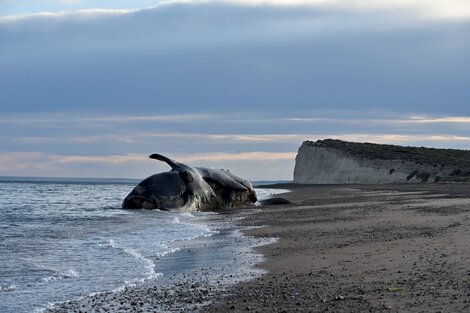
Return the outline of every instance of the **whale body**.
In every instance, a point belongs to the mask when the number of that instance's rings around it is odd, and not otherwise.
[[[126,209],[154,209],[174,211],[203,211],[241,207],[257,202],[256,194],[250,182],[234,174],[227,170],[198,167],[192,167],[182,163],[177,162],[160,154],[151,154],[150,158],[166,162],[172,169],[167,172],[155,174],[146,178],[135,187],[123,201],[122,207]]]

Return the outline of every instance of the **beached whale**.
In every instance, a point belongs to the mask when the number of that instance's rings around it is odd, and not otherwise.
[[[152,209],[184,211],[202,211],[241,207],[257,201],[256,193],[253,188],[250,182],[226,170],[198,167],[192,167],[175,161],[159,154],[151,154],[150,158],[165,162],[173,168],[168,172],[161,173],[153,175],[145,179],[136,186],[123,201],[122,207],[128,209]]]

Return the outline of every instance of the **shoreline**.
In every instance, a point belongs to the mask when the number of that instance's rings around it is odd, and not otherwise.
[[[113,312],[179,312],[186,311],[209,312],[453,312],[463,312],[470,309],[470,269],[467,261],[470,257],[470,183],[447,184],[357,185],[299,185],[285,184],[265,186],[270,189],[290,189],[287,193],[275,194],[296,203],[226,211],[208,216],[214,228],[220,226],[220,233],[207,238],[199,238],[189,247],[182,246],[179,251],[156,261],[156,267],[167,273],[166,277],[118,292],[91,297],[84,301],[46,312],[108,311]],[[183,266],[172,273],[171,267],[174,262]],[[246,245],[251,238],[256,242]],[[271,244],[270,238],[278,238]],[[249,261],[240,265],[240,260]],[[250,261],[247,255],[255,258]]]
[[[346,185],[275,185],[268,188],[291,189],[290,193],[279,195],[299,204],[289,205],[264,206],[261,210],[239,222],[240,226],[266,226],[245,231],[246,235],[258,237],[275,237],[280,239],[276,243],[255,249],[267,257],[258,267],[268,271],[264,276],[234,286],[212,304],[203,308],[201,312],[462,312],[470,310],[470,269],[468,263],[470,255],[470,183],[453,183],[449,184]]]
[[[197,311],[202,307],[207,305],[220,296],[233,285],[245,280],[261,276],[265,270],[252,266],[263,261],[264,256],[254,251],[254,247],[272,243],[273,239],[255,238],[243,235],[243,228],[237,227],[235,222],[241,217],[237,214],[225,214],[210,214],[198,217],[198,222],[202,222],[209,227],[214,234],[189,240],[175,241],[172,247],[175,252],[153,259],[156,270],[160,275],[156,278],[118,288],[114,290],[94,293],[77,299],[55,303],[51,306],[41,311],[46,313],[69,312],[166,312]]]

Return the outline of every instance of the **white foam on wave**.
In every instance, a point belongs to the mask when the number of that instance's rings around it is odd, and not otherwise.
[[[53,275],[48,276],[41,279],[43,282],[50,283],[70,278],[75,278],[80,277],[80,273],[76,270],[74,268],[70,268],[64,271],[62,271],[62,270],[41,264],[40,262],[30,261],[31,264],[36,267],[40,269],[48,271],[53,273]]]
[[[165,245],[165,243],[171,243],[181,241],[186,241],[193,240],[199,238],[209,237],[220,232],[216,230],[213,230],[208,226],[204,224],[201,224],[197,222],[201,216],[196,216],[191,212],[179,212],[177,216],[172,216],[171,223],[178,224],[178,226],[191,228],[187,236],[173,239],[168,239],[164,241],[157,242],[157,244]]]
[[[162,252],[157,254],[157,257],[162,257],[166,255],[180,251],[180,248],[171,248],[165,245],[166,246],[168,250]]]
[[[49,283],[61,280],[65,277],[59,275],[57,276],[53,276],[43,277],[42,280],[43,281],[47,283]]]
[[[16,290],[17,286],[16,288],[16,285],[12,284],[11,285],[5,286],[1,287],[3,286],[0,286],[0,292],[7,292]]]
[[[194,214],[190,212],[182,212],[180,213],[179,214],[179,215],[184,217],[195,218]]]
[[[57,273],[60,275],[53,275],[46,277],[42,278],[43,281],[49,283],[50,283],[64,279],[71,278],[75,278],[80,276],[79,272],[72,268],[71,268],[66,271]]]
[[[141,253],[134,249],[128,247],[124,247],[117,244],[114,239],[109,239],[108,242],[109,246],[115,249],[117,249],[131,256],[136,259],[141,261],[147,264],[146,267],[147,271],[146,275],[148,276],[144,279],[144,281],[158,277],[162,275],[161,273],[157,273],[155,270],[155,264],[151,259],[144,257]]]
[[[166,242],[171,243],[183,241],[188,241],[193,240],[199,238],[205,238],[213,236],[214,234],[218,234],[220,232],[211,230],[207,227],[207,232],[201,233],[203,234],[198,234],[190,235],[186,237],[183,237],[169,240]],[[162,244],[161,242],[160,244]]]
[[[79,272],[75,270],[72,268],[65,272],[65,274],[69,277],[78,277],[80,276]]]

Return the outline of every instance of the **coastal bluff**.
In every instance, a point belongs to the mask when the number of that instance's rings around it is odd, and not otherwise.
[[[368,143],[360,143],[329,139],[315,141],[304,141],[301,146],[296,157],[293,182],[301,184],[376,184],[399,183],[423,183],[449,181],[470,181],[470,150],[440,149],[420,147],[409,147]]]

